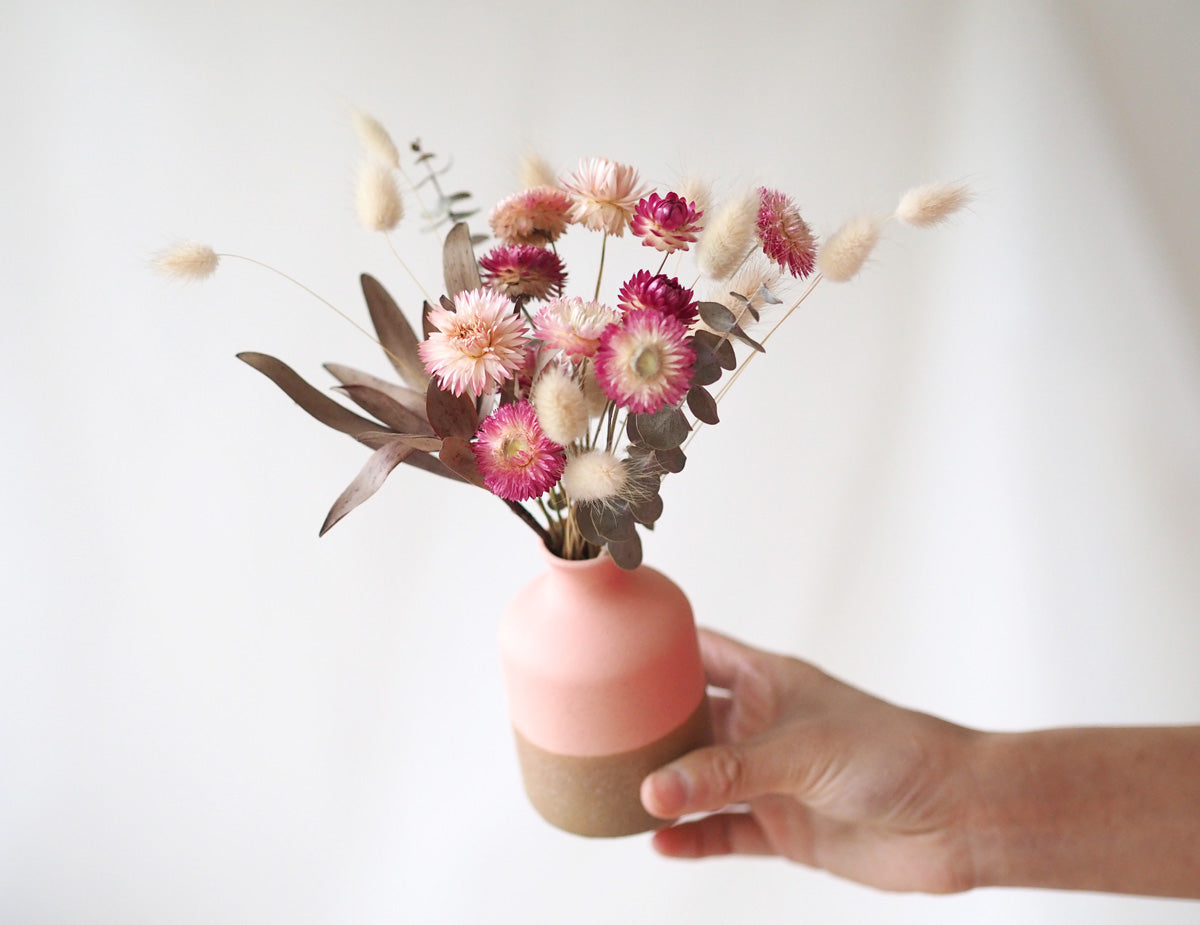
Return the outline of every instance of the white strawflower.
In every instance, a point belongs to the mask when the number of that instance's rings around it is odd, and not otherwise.
[[[895,213],[897,219],[907,224],[917,227],[927,227],[941,223],[968,203],[973,196],[969,187],[960,183],[927,184],[910,190],[901,197]]]
[[[543,431],[549,439],[563,447],[586,437],[588,430],[588,408],[582,391],[566,371],[556,365],[551,365],[544,369],[531,390],[530,398]]]
[[[738,197],[722,204],[711,221],[705,223],[705,228],[696,246],[696,262],[702,273],[711,279],[724,280],[734,272],[755,244],[759,196],[757,190],[751,190]]]
[[[817,266],[823,277],[833,282],[847,282],[858,273],[878,242],[882,227],[880,220],[874,216],[867,215],[850,219],[827,241],[817,255]]]
[[[177,244],[157,254],[152,260],[152,264],[158,271],[174,278],[185,280],[200,280],[208,277],[218,268],[219,256],[210,246],[188,241]]]
[[[585,502],[599,502],[619,497],[628,482],[628,470],[625,464],[612,453],[602,450],[594,450],[568,457],[560,484],[571,500]]]
[[[358,174],[356,188],[356,209],[360,222],[371,231],[391,231],[401,220],[404,214],[403,203],[391,168],[379,162],[368,160],[361,167]]]
[[[378,120],[368,114],[357,110],[352,113],[353,126],[368,155],[374,160],[387,167],[398,168],[400,163],[398,151],[388,132]]]

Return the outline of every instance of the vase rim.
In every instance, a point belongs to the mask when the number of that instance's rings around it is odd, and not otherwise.
[[[564,558],[551,551],[544,543],[538,543],[538,551],[546,563],[553,568],[572,571],[581,571],[597,567],[604,563],[615,565],[607,550],[603,548],[598,556],[588,559],[570,559]]]

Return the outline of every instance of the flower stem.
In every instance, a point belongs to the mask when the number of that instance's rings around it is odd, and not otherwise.
[[[605,260],[608,231],[603,232],[600,260],[594,296],[592,300],[598,300],[600,292]]]

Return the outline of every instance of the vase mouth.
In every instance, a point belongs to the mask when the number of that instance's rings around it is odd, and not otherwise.
[[[538,552],[546,563],[553,568],[564,570],[579,571],[598,567],[605,563],[615,564],[608,553],[607,549],[602,549],[596,557],[585,559],[568,559],[560,556],[551,550],[543,543],[538,543]]]

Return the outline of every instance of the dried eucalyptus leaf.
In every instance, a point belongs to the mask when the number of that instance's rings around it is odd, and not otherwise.
[[[667,407],[652,414],[631,415],[631,419],[636,417],[638,431],[646,444],[656,450],[678,447],[686,440],[690,427],[684,414],[679,408]]]
[[[676,447],[654,451],[654,459],[657,466],[666,472],[676,474],[682,472],[686,463],[686,456],[681,448]]]
[[[448,437],[443,440],[438,459],[449,469],[465,481],[485,489],[484,480],[478,470],[476,460],[469,441],[460,437]]]
[[[773,305],[782,304],[782,300],[773,293],[765,284],[761,284],[758,291],[758,296],[762,299],[764,303]]]
[[[362,289],[373,325],[390,362],[404,381],[415,388],[423,390],[429,377],[418,354],[418,339],[397,304],[380,283],[368,274],[363,274],[360,278]]]
[[[742,342],[746,344],[759,353],[765,353],[765,349],[760,343],[749,337],[739,326],[735,325],[728,333],[730,337],[735,337]]]
[[[630,511],[637,522],[647,526],[653,525],[661,516],[663,512],[663,501],[660,494],[654,493],[630,504]]]
[[[454,301],[449,297],[445,295],[441,295],[439,298],[439,303],[443,309],[452,313],[456,312],[456,307]]]
[[[431,333],[437,330],[435,326],[430,319],[430,314],[433,310],[433,306],[428,301],[424,301],[422,312],[422,333],[423,339],[428,339]]]
[[[283,362],[269,355],[253,352],[237,353],[238,358],[270,379],[306,412],[323,424],[348,435],[369,447],[378,448],[389,442],[391,435],[383,424],[363,417],[348,409],[305,381]]]
[[[706,389],[694,384],[687,394],[687,403],[694,416],[705,424],[712,425],[719,423],[717,403],[712,395]]]
[[[621,541],[636,536],[636,523],[630,510],[624,504],[601,504],[591,506],[592,522],[598,534],[608,541]]]
[[[345,385],[335,389],[352,399],[361,408],[384,423],[391,429],[399,433],[428,435],[434,432],[423,414],[416,414],[393,399],[384,392],[366,385]]]
[[[606,547],[615,564],[625,570],[634,570],[642,563],[642,547],[640,538],[635,531],[632,537],[626,540],[618,541],[610,541]]]
[[[584,502],[579,502],[574,505],[574,517],[575,523],[580,533],[589,543],[602,547],[606,541],[596,528],[593,515],[597,506]]]
[[[643,446],[645,442],[640,432],[637,420],[638,415],[628,415],[626,426],[626,436],[631,448]]]
[[[713,358],[711,362],[699,362],[699,358],[693,370],[692,383],[695,386],[705,386],[715,384],[721,377],[723,373],[721,366]]]
[[[720,303],[704,301],[697,304],[701,319],[710,329],[723,333],[728,332],[737,326],[737,318],[728,308]]]
[[[707,331],[697,331],[693,338],[693,346],[700,345],[700,349],[705,350],[714,357],[722,369],[731,370],[736,369],[736,356],[732,345],[727,338]]]
[[[397,439],[391,439],[373,453],[355,478],[334,503],[327,515],[319,532],[322,536],[347,514],[374,494],[382,485],[388,476],[404,459],[416,450]]]
[[[447,235],[443,249],[444,277],[448,293],[452,296],[462,292],[481,288],[482,284],[478,266],[471,242],[471,236],[468,228],[463,222],[456,222]]]
[[[426,412],[429,423],[435,433],[443,438],[460,437],[468,440],[473,437],[477,429],[478,419],[475,402],[466,392],[457,397],[442,390],[435,380],[431,380],[426,393]]]
[[[444,442],[443,438],[421,434],[400,434],[396,439],[411,447],[415,450],[426,453],[435,452],[440,452]]]
[[[425,413],[426,398],[424,389],[419,391],[405,386],[390,382],[366,372],[342,364],[326,363],[323,367],[343,385],[363,385],[384,393],[397,403],[423,418]]]

